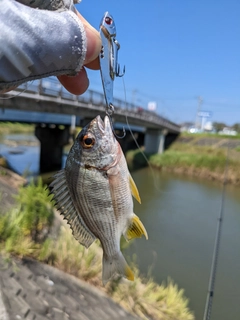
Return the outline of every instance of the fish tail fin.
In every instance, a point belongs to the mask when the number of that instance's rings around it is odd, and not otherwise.
[[[121,252],[120,250],[118,253],[111,257],[107,257],[104,253],[103,258],[103,264],[102,277],[103,285],[104,285],[116,274],[122,275],[123,276],[129,280],[132,281],[134,280],[134,275],[132,271],[128,265],[124,257]]]
[[[148,239],[148,235],[146,230],[143,224],[139,218],[134,213],[134,217],[133,215],[131,223],[130,225],[124,234],[124,236],[127,241],[130,240],[134,238],[141,238],[142,234],[143,235]]]

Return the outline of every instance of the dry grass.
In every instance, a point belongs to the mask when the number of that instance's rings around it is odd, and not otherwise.
[[[151,279],[144,279],[139,275],[139,271],[135,268],[135,282],[130,282],[126,280],[121,280],[113,289],[111,288],[110,294],[114,300],[123,306],[124,308],[137,315],[142,319],[167,320],[171,320],[175,319],[182,320],[194,320],[194,315],[188,310],[188,301],[184,296],[184,291],[179,289],[170,279],[167,284],[158,285]]]
[[[14,254],[20,257],[28,256],[49,264],[86,281],[103,290],[118,303],[127,310],[143,319],[163,320],[193,320],[195,316],[188,310],[188,301],[184,296],[184,292],[170,281],[165,285],[157,285],[151,278],[145,279],[141,277],[136,266],[130,266],[134,269],[135,279],[133,282],[119,278],[108,283],[106,287],[102,287],[102,250],[98,241],[92,244],[90,248],[86,249],[77,242],[73,237],[70,229],[67,225],[62,223],[58,232],[52,233],[48,238],[40,237],[41,233],[45,234],[46,229],[46,211],[48,211],[47,216],[51,217],[53,204],[47,200],[45,187],[40,181],[36,187],[32,184],[25,188],[20,188],[19,196],[16,199],[19,205],[3,216],[0,214],[0,253]],[[35,214],[38,217],[37,224],[30,224]],[[34,237],[33,229],[38,230],[38,237]],[[51,221],[49,220],[49,226],[51,226]]]
[[[106,287],[102,287],[101,277],[102,267],[102,250],[98,242],[95,242],[88,250],[81,246],[73,237],[70,229],[66,226],[61,226],[60,233],[56,239],[52,239],[48,238],[42,245],[34,243],[29,236],[25,236],[23,232],[18,238],[9,236],[5,242],[1,242],[0,248],[2,253],[8,252],[21,257],[28,256],[51,265],[88,282],[104,291],[115,301],[128,311],[138,316],[142,319],[165,320],[171,320],[175,319],[182,320],[194,320],[194,316],[188,308],[188,301],[184,296],[184,291],[178,289],[177,285],[174,285],[172,281],[168,281],[167,285],[158,285],[151,279],[144,279],[140,276],[137,268],[133,267],[135,275],[134,283],[123,279],[116,280],[108,283]],[[14,214],[12,218],[7,223],[14,223]],[[0,227],[0,237],[3,230]]]
[[[79,244],[73,237],[71,231],[69,227],[64,225],[60,227],[60,232],[57,239],[49,239],[45,241],[39,253],[37,258],[41,261],[52,265],[66,272],[71,274],[84,280],[89,281],[100,284],[101,268],[101,260],[102,258],[101,249],[98,242],[93,243],[93,244],[89,250]]]
[[[50,241],[43,246],[38,258],[42,261],[46,262],[62,270],[91,283],[105,291],[109,295],[118,303],[130,312],[137,315],[142,319],[159,319],[170,320],[174,319],[183,320],[193,320],[195,316],[188,310],[188,301],[184,296],[184,291],[178,289],[177,285],[174,285],[172,281],[168,281],[167,285],[159,285],[154,283],[152,279],[144,280],[139,274],[138,268],[134,267],[135,278],[134,283],[123,279],[119,279],[111,282],[103,289],[101,282],[102,262],[102,250],[98,242],[95,242],[88,250],[81,246],[72,236],[71,232],[68,227],[62,226],[57,241]]]

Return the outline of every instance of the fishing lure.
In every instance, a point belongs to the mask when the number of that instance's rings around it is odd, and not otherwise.
[[[99,56],[100,62],[100,69],[101,75],[104,94],[106,102],[106,113],[109,117],[113,132],[117,138],[122,138],[125,136],[125,131],[123,127],[124,135],[121,137],[117,136],[113,129],[112,120],[112,116],[114,112],[113,97],[113,85],[115,77],[122,77],[125,73],[125,65],[122,72],[120,74],[120,66],[118,62],[118,50],[120,49],[120,45],[116,38],[116,27],[115,22],[112,16],[107,12],[104,15],[100,25],[100,34],[102,42],[102,48]]]

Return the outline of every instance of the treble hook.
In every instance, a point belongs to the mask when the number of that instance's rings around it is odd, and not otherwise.
[[[120,64],[118,64],[117,70],[117,74],[115,74],[119,77],[123,77],[125,73],[125,67],[124,65],[123,70],[121,74],[120,73]]]
[[[116,44],[116,48],[117,48],[115,51],[115,63],[116,67],[114,68],[116,68],[115,72],[117,77],[122,77],[125,73],[125,67],[124,65],[123,70],[121,74],[120,73],[120,65],[121,64],[117,63],[118,57],[118,51],[120,48],[120,43],[115,39],[113,39],[113,43]]]

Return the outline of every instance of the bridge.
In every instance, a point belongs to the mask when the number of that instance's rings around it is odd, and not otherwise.
[[[50,171],[60,166],[59,160],[63,150],[63,146],[68,143],[70,135],[69,128],[77,125],[82,127],[99,114],[103,117],[105,113],[106,102],[103,94],[92,90],[88,90],[83,95],[77,96],[70,93],[58,82],[56,78],[52,77],[44,79],[36,80],[33,82],[26,83],[11,91],[0,96],[0,121],[5,121],[31,123],[36,123],[35,133],[41,143],[40,167],[42,172]],[[150,153],[162,152],[177,136],[180,131],[180,127],[176,124],[154,112],[149,111],[120,99],[114,99],[113,103],[115,108],[113,120],[117,129],[126,123],[126,117],[131,128],[135,132],[142,132],[145,136],[145,152]],[[52,154],[52,159],[49,159],[49,154]],[[65,125],[64,129],[59,125]]]

